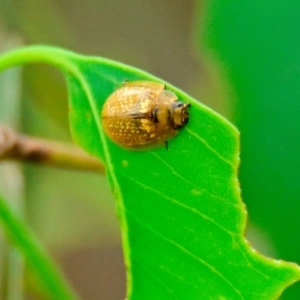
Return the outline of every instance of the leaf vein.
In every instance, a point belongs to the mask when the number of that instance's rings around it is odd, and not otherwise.
[[[234,166],[232,162],[224,157],[217,151],[204,140],[206,139],[201,138],[199,135],[187,128],[186,127],[186,131],[189,132],[189,133],[200,141],[213,153],[221,160],[228,164],[229,165],[233,168],[234,168]]]
[[[167,242],[173,245],[181,251],[200,263],[201,264],[205,266],[231,287],[234,292],[240,297],[240,299],[244,300],[244,297],[242,296],[240,291],[235,288],[233,283],[228,280],[224,275],[213,266],[207,262],[180,245],[174,241],[166,237],[155,230],[154,230],[148,226],[146,226],[144,222],[142,222],[138,219],[130,212],[126,210],[127,215],[129,215],[137,222],[146,229]]]
[[[173,198],[169,197],[162,193],[136,180],[128,176],[128,178],[141,186],[145,189],[151,190],[151,191],[168,200],[179,206],[192,212],[198,215],[204,219],[210,222],[220,229],[225,232],[231,236],[234,236],[235,234],[229,230],[225,228],[211,218],[206,215],[202,213],[198,210],[194,208],[184,204],[181,202]]]

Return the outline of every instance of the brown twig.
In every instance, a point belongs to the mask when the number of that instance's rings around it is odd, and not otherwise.
[[[0,127],[0,162],[4,160],[17,160],[46,165],[53,167],[82,170],[98,172],[104,174],[105,170],[104,165],[97,159],[88,155],[84,151],[77,147],[72,145],[66,144],[45,140],[33,138],[19,134],[7,127]]]

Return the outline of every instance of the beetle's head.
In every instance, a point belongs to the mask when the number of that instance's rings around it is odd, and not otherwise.
[[[187,109],[189,106],[190,108],[190,103],[188,103],[186,104],[180,101],[174,101],[172,104],[171,117],[172,121],[172,125],[174,129],[179,129],[183,127],[188,123],[189,117],[189,113]]]

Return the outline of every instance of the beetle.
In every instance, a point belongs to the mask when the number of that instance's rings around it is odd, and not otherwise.
[[[148,81],[133,81],[131,82],[125,81],[121,87],[111,94],[104,104],[102,112],[102,121],[105,132],[110,139],[122,147],[129,149],[138,150],[149,149],[164,145],[168,146],[167,141],[177,135],[178,131],[188,123],[189,117],[189,113],[187,109],[191,105],[188,103],[184,103],[178,100],[177,96],[171,91],[167,90],[164,84]]]

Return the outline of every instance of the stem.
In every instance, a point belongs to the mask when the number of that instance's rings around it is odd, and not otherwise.
[[[84,151],[77,147],[72,145],[39,139],[33,138],[26,136],[20,135],[8,128],[4,127],[0,127],[0,160],[17,160],[62,168],[99,172],[104,175],[105,171],[104,165],[97,159],[88,155]]]

